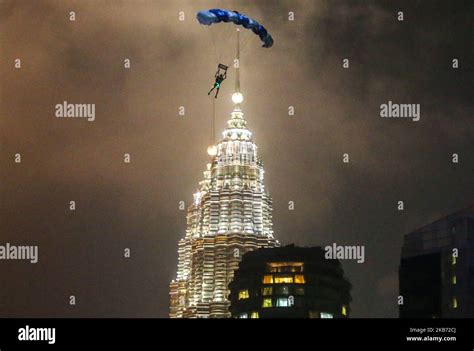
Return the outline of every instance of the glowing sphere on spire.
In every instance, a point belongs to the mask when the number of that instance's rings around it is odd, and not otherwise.
[[[239,92],[235,92],[232,96],[232,100],[234,104],[238,104],[242,103],[243,99],[243,95]]]

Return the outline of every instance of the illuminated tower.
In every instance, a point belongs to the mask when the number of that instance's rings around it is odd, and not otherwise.
[[[228,297],[229,293],[228,284],[232,281],[234,272],[237,268],[243,254],[258,248],[280,246],[273,236],[272,221],[272,202],[264,187],[264,171],[262,163],[257,154],[257,147],[252,138],[252,134],[247,128],[240,104],[244,99],[239,89],[238,68],[237,70],[236,91],[232,97],[234,108],[222,136],[222,140],[217,143],[212,161],[208,164],[202,180],[187,213],[187,229],[184,239],[179,240],[178,251],[178,267],[177,278],[170,283],[170,318],[217,318],[230,317]]]

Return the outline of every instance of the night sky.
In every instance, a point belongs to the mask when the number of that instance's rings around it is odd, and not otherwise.
[[[0,261],[0,317],[167,317],[169,304],[168,283],[176,274],[178,240],[185,235],[186,213],[178,208],[180,200],[190,204],[209,158],[205,151],[209,144],[212,99],[207,96],[216,68],[216,59],[230,66],[235,48],[234,24],[219,24],[213,29],[199,25],[194,16],[198,10],[218,7],[245,13],[263,23],[276,41],[271,49],[262,48],[258,36],[242,30],[241,89],[245,98],[243,110],[265,166],[266,187],[274,199],[274,235],[283,244],[310,246],[332,244],[365,245],[366,263],[342,262],[347,276],[353,285],[352,317],[398,317],[398,266],[403,235],[421,226],[474,202],[474,143],[472,65],[472,1],[180,1],[57,1],[0,1],[0,211],[0,244],[39,245],[39,263]],[[64,102],[96,104],[96,121],[55,118],[55,105]],[[421,121],[380,117],[380,105],[389,102],[421,104]],[[222,132],[231,111],[234,73],[231,69],[217,100],[216,132]],[[459,164],[451,163],[452,153],[459,153]],[[405,201],[405,211],[397,211],[398,200]],[[76,212],[68,210],[71,199],[77,202]],[[76,295],[76,306],[69,306],[69,295]],[[131,164],[123,163],[123,154],[131,154]],[[351,60],[348,70],[341,67],[344,58]],[[76,11],[76,22],[69,21],[69,11]],[[13,162],[16,152],[23,156],[20,164]],[[348,164],[341,162],[344,152],[351,156]],[[404,11],[404,21],[397,21],[397,11]],[[131,248],[131,258],[124,258],[124,248]],[[130,69],[123,68],[126,57],[132,61]],[[21,58],[21,69],[13,67],[16,58]],[[459,59],[459,68],[452,69],[452,59]],[[288,116],[288,106],[294,106],[295,116]],[[288,211],[288,201],[296,203],[294,211]],[[295,12],[295,21],[288,21],[289,11]],[[185,106],[185,116],[178,115],[179,106]],[[179,21],[178,12],[184,11],[185,21]]]

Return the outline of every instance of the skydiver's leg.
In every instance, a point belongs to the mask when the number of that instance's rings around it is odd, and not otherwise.
[[[214,90],[215,86],[214,85],[208,93],[209,96],[210,94],[210,93]]]
[[[215,96],[215,98],[217,98],[220,88],[217,88]]]

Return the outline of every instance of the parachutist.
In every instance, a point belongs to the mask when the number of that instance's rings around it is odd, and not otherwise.
[[[213,86],[209,92],[208,91],[208,96],[215,88],[216,90],[215,98],[217,98],[222,82],[226,79],[227,69],[228,67],[222,64],[218,64],[218,69],[215,75],[215,82]],[[220,69],[223,69],[224,72],[222,73],[221,74]]]
[[[226,73],[222,74],[222,73],[218,75],[216,74],[214,86],[212,88],[208,93],[208,96],[215,88],[216,90],[215,98],[217,98],[220,88],[221,85],[224,79],[225,81],[226,77]]]

